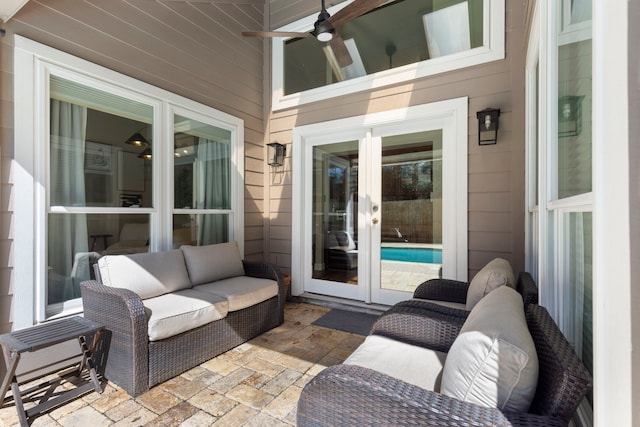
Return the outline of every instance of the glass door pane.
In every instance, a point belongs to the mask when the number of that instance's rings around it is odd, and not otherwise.
[[[358,283],[358,263],[359,259],[358,240],[359,236],[358,225],[358,140],[322,145],[313,147],[312,162],[311,221],[312,279],[317,279],[318,289],[336,296],[352,297],[355,293]]]
[[[381,153],[381,202],[380,229],[380,288],[385,290],[400,291],[412,293],[418,285],[426,280],[442,276],[443,227],[442,202],[442,129],[409,134],[383,137]]]

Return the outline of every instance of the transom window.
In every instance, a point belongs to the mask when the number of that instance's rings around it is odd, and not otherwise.
[[[314,38],[274,39],[274,108],[282,108],[384,85],[417,78],[437,73],[504,58],[504,0],[397,0],[386,4],[337,28],[336,32],[341,36],[353,62],[346,66],[341,66],[330,43],[320,43]],[[317,18],[315,14],[279,29],[283,31],[309,31]],[[328,10],[333,14],[349,3],[348,1]]]

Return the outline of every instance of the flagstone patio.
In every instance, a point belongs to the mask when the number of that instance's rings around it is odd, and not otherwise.
[[[101,395],[93,392],[40,416],[33,421],[32,426],[94,427],[107,426],[290,426],[296,424],[296,404],[303,387],[320,371],[328,366],[341,363],[364,341],[363,336],[312,325],[313,322],[331,309],[304,303],[286,303],[284,324],[177,377],[157,386],[135,399],[110,382]],[[19,426],[15,406],[5,404],[0,410],[0,426]]]

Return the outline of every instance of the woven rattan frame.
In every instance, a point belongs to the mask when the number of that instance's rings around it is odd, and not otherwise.
[[[529,413],[502,412],[495,408],[486,408],[429,391],[373,370],[353,365],[336,365],[323,370],[303,389],[297,408],[297,426],[401,425],[440,426],[566,426],[578,405],[592,386],[591,377],[546,310],[534,304],[529,304],[526,308],[527,322],[537,350],[540,369],[537,391]],[[408,313],[404,320],[412,320]],[[430,335],[420,331],[421,336]]]
[[[147,319],[142,301],[136,294],[126,289],[105,286],[96,281],[86,281],[81,283],[84,317],[104,325],[106,329],[105,338],[108,351],[106,363],[103,367],[105,377],[121,387],[132,396],[137,396],[150,388],[234,347],[283,323],[286,289],[282,274],[276,266],[265,263],[244,261],[245,275],[255,277],[277,280],[279,287],[278,295],[268,300],[242,310],[231,312],[224,318],[161,341],[149,342],[147,332]]]

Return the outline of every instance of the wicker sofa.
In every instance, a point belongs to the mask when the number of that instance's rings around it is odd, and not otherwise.
[[[535,304],[524,305],[520,297],[514,290],[504,287],[491,293],[468,316],[469,323],[463,329],[447,327],[447,323],[458,324],[459,318],[444,311],[437,316],[426,316],[422,313],[383,316],[362,345],[342,364],[325,369],[306,385],[298,402],[297,426],[348,425],[530,426],[566,426],[581,401],[592,386],[592,379],[546,310]],[[500,312],[506,310],[509,318],[519,318],[526,326],[535,349],[519,361],[537,359],[537,367],[510,371],[512,360],[502,349],[511,349],[502,340],[513,340],[513,336],[506,339],[498,329],[518,322],[500,318]],[[478,333],[478,315],[493,326],[488,335]],[[477,380],[480,384],[493,376],[498,386],[472,389]],[[502,391],[508,389],[517,392],[514,406]],[[509,379],[509,372],[516,372],[511,389],[500,383]],[[497,339],[498,346],[487,345],[487,336]],[[523,386],[519,385],[518,372],[529,382]],[[499,349],[499,357],[488,357],[494,349]],[[404,341],[387,338],[393,335],[408,338]],[[452,354],[462,350],[468,359]],[[519,342],[523,335],[521,330],[514,339]],[[461,381],[467,389],[456,389]],[[503,295],[508,295],[509,304],[504,303]],[[524,347],[518,342],[515,352]],[[404,330],[396,335],[394,329]],[[448,366],[453,359],[453,369]]]
[[[283,323],[286,290],[282,274],[278,268],[270,264],[242,261],[236,242],[197,247],[187,246],[165,252],[104,256],[98,261],[96,272],[97,280],[86,281],[81,284],[84,317],[105,325],[107,332],[108,353],[104,371],[105,377],[117,384],[132,396],[140,395],[150,388]]]

